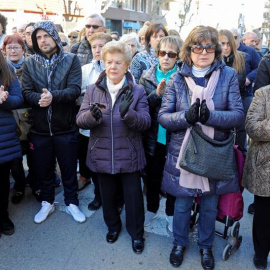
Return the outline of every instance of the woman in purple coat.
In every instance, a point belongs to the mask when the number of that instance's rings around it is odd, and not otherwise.
[[[201,256],[201,264],[204,269],[214,269],[214,258],[212,252],[212,246],[214,239],[218,199],[220,194],[235,192],[239,189],[237,179],[225,179],[221,181],[198,176],[179,169],[177,160],[181,155],[180,149],[188,134],[187,130],[197,123],[201,125],[204,133],[218,141],[224,141],[229,135],[231,129],[241,124],[244,119],[244,115],[236,72],[222,62],[221,53],[218,37],[218,33],[213,27],[198,26],[190,32],[181,49],[180,58],[183,63],[180,71],[171,78],[165,90],[162,105],[159,112],[159,122],[171,135],[163,177],[163,189],[176,197],[173,225],[174,245],[170,255],[170,263],[175,267],[179,267],[183,260],[185,250],[189,242],[189,235],[190,215],[194,197],[200,195],[200,208],[198,224],[198,246]]]
[[[132,239],[132,247],[134,252],[138,254],[142,253],[144,246],[144,208],[140,177],[140,170],[144,168],[146,164],[142,141],[142,132],[150,127],[151,121],[146,95],[144,88],[134,83],[132,75],[127,71],[132,58],[131,50],[127,44],[120,42],[113,41],[106,44],[102,50],[102,59],[105,65],[105,71],[101,73],[96,83],[88,86],[79,112],[77,116],[77,123],[80,128],[91,130],[91,135],[89,141],[87,159],[86,163],[90,170],[97,173],[99,183],[105,223],[108,227],[108,232],[106,236],[107,243],[114,243],[118,238],[122,225],[119,213],[117,207],[117,179],[121,179],[124,196],[124,200],[126,212],[126,224],[127,230]]]

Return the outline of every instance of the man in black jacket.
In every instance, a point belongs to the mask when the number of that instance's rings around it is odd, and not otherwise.
[[[79,209],[77,176],[76,172],[77,162],[78,138],[78,129],[75,122],[76,113],[75,106],[75,101],[79,97],[81,89],[81,70],[80,63],[76,55],[65,53],[63,49],[62,44],[54,24],[48,21],[43,21],[34,25],[34,30],[32,33],[33,48],[36,54],[27,59],[23,72],[23,78],[22,87],[25,100],[32,108],[32,126],[30,130],[30,149],[33,151],[34,163],[40,181],[42,204],[42,209],[35,215],[34,222],[41,223],[55,210],[54,203],[54,172],[55,158],[57,159],[61,172],[67,213],[72,215],[75,220],[81,223],[86,220],[85,216]]]
[[[90,43],[88,42],[88,38],[94,34],[95,33],[100,32],[104,32],[106,29],[105,24],[105,20],[101,15],[94,13],[87,17],[85,24],[85,35],[84,39],[80,42],[77,43],[72,46],[71,51],[72,53],[77,54],[81,64],[81,66],[91,63],[93,56]]]

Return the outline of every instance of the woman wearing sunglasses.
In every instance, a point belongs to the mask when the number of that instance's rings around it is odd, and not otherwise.
[[[199,196],[200,200],[200,206],[198,224],[198,246],[201,256],[201,264],[204,269],[214,269],[215,264],[212,249],[215,233],[215,222],[217,214],[217,207],[219,195],[238,191],[238,179],[225,179],[221,181],[210,179],[189,173],[179,168],[177,160],[181,157],[180,149],[187,140],[189,132],[193,125],[198,124],[202,126],[203,132],[216,140],[223,141],[229,136],[229,131],[244,120],[244,114],[239,89],[237,77],[235,70],[226,66],[222,60],[221,47],[219,43],[217,30],[211,27],[199,26],[193,29],[186,39],[181,49],[180,58],[182,62],[181,70],[172,77],[167,86],[164,95],[158,118],[159,122],[171,135],[166,158],[162,187],[164,191],[177,197],[176,198],[173,225],[174,245],[170,255],[170,262],[174,267],[178,267],[182,264],[185,250],[189,243],[190,216],[194,197]],[[223,164],[217,163],[217,167]]]
[[[158,63],[158,59],[155,54],[155,49],[160,39],[168,35],[167,31],[163,25],[159,23],[152,23],[147,29],[145,35],[145,50],[135,55],[131,62],[130,71],[133,76],[134,76],[136,83],[139,83],[139,81],[143,72],[143,71],[147,70],[152,66]]]
[[[182,44],[180,40],[174,37],[167,36],[161,39],[156,47],[156,54],[160,62],[156,64],[143,74],[140,80],[140,84],[144,86],[147,94],[147,98],[150,109],[151,121],[151,127],[144,135],[144,147],[146,155],[147,163],[145,170],[146,176],[147,198],[147,211],[145,215],[145,220],[144,227],[149,226],[153,220],[157,217],[157,212],[159,208],[159,203],[160,199],[159,197],[163,172],[166,156],[166,130],[159,125],[157,119],[163,96],[166,85],[173,74],[179,70],[179,66],[177,63],[178,57]],[[172,232],[172,224],[173,218],[175,197],[174,197],[167,193],[166,212],[168,223],[168,229]]]

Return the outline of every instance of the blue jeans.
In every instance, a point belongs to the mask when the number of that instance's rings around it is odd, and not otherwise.
[[[215,232],[215,224],[217,213],[218,195],[208,195],[200,197],[200,206],[198,224],[198,249],[207,248],[211,248],[214,240]],[[179,245],[187,247],[189,243],[189,233],[191,212],[192,204],[193,206],[194,197],[176,197],[173,225],[174,245]]]

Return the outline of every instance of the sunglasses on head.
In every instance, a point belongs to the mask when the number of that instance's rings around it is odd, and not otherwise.
[[[195,45],[191,47],[191,51],[196,54],[200,54],[204,51],[202,50],[206,50],[207,53],[214,53],[216,48],[217,47],[213,44],[209,44],[203,45],[198,44],[196,45]]]
[[[77,36],[75,35],[71,36],[73,35],[68,35],[68,39],[69,38],[77,39]]]
[[[97,28],[102,27],[104,26],[94,25],[85,25],[86,28],[90,29],[92,27],[94,29],[99,29]]]
[[[166,55],[168,55],[169,58],[176,58],[177,57],[177,53],[162,51],[164,50],[160,50],[158,53],[159,56],[164,57]]]

